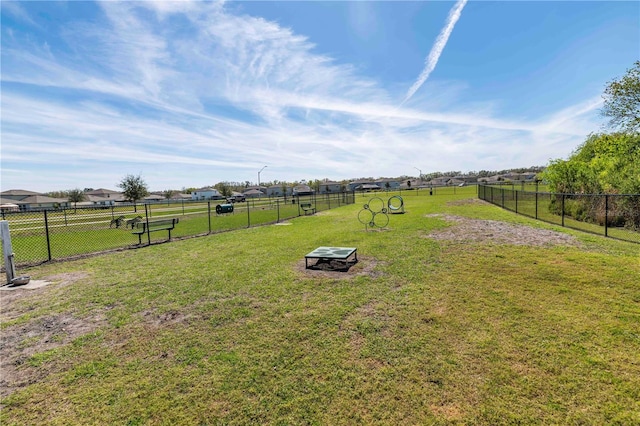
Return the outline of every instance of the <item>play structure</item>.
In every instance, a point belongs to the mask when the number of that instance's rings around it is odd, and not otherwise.
[[[392,214],[403,214],[405,213],[404,206],[404,202],[402,197],[397,195],[389,198],[387,203],[388,211]]]
[[[218,206],[217,204],[215,209],[217,214],[232,213],[234,210],[233,204],[219,204]]]
[[[389,218],[388,214],[401,214],[405,212],[403,199],[399,196],[392,196],[386,202],[379,197],[372,197],[367,204],[364,204],[363,208],[358,214],[358,219],[365,227],[365,231],[369,228],[383,228],[387,226],[389,222]]]

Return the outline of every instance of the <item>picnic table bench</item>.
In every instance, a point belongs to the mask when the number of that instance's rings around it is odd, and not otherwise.
[[[300,203],[300,206],[303,211],[304,211],[305,215],[309,213],[307,212],[310,212],[310,214],[314,214],[316,210],[311,203]]]
[[[135,224],[135,228],[132,233],[138,235],[139,241],[140,246],[142,244],[141,239],[142,235],[148,232],[152,232],[161,231],[165,230],[168,231],[168,239],[171,240],[171,232],[175,227],[175,225],[179,222],[179,218],[167,218],[165,219],[158,219],[146,221],[139,222]]]
[[[357,248],[353,247],[319,247],[305,256],[305,270],[310,268],[308,261],[310,259],[317,259],[317,262],[322,261],[339,260],[345,262],[345,264],[349,262],[349,258],[353,256],[352,261],[354,264],[358,262],[357,255]]]

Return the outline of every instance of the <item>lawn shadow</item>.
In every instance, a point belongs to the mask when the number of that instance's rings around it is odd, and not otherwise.
[[[320,258],[314,265],[310,265],[307,269],[318,271],[335,272],[349,272],[347,271],[358,262],[354,260],[350,261],[332,259],[328,259]]]

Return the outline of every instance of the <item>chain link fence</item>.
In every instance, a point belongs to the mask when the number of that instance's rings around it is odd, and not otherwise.
[[[640,243],[640,194],[627,195],[619,194],[566,194],[526,191],[510,188],[481,185],[478,188],[478,197],[491,203],[523,215],[561,226],[636,243]]]
[[[203,235],[274,223],[304,215],[300,205],[310,203],[317,212],[355,203],[354,192],[339,193],[279,198],[249,198],[244,202],[234,203],[232,211],[225,212],[219,205],[227,205],[226,201],[182,201],[170,200],[156,203],[132,204],[102,208],[73,208],[53,210],[18,212],[2,212],[1,219],[8,221],[16,266],[28,266],[50,261],[113,250],[138,247],[168,240],[169,230],[146,232],[139,236],[134,232],[140,232],[142,225],[165,219],[177,219],[177,223],[171,231],[171,238],[180,238]],[[2,272],[5,267],[3,258]]]

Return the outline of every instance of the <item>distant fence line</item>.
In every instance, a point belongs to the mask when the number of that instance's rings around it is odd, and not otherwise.
[[[523,215],[568,228],[579,230],[636,243],[640,243],[640,194],[569,194],[518,190],[513,188],[498,187],[487,185],[478,185],[478,198]]]
[[[307,214],[300,205],[310,204],[317,212],[355,203],[355,192],[335,193],[281,198],[248,198],[246,202],[234,203],[232,212],[217,207],[227,201],[183,201],[179,200],[97,208],[68,208],[52,210],[17,212],[3,212],[2,219],[8,220],[16,266],[25,266],[105,251],[145,246],[168,239],[168,231],[159,231],[142,234],[140,246],[138,236],[133,233],[136,222],[145,222],[163,219],[178,218],[178,223],[171,232],[172,239],[184,237],[204,235],[279,222]],[[6,267],[3,258],[2,271]]]

